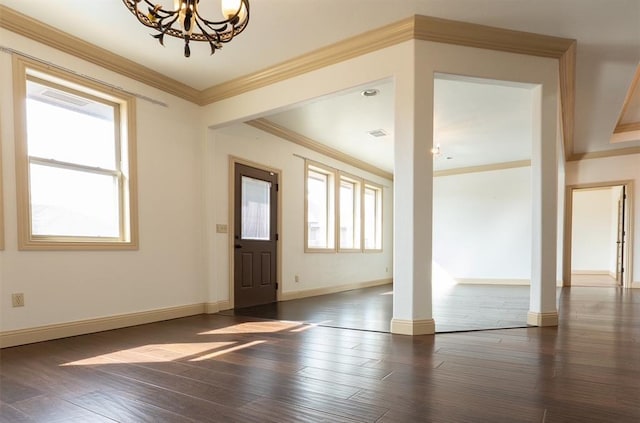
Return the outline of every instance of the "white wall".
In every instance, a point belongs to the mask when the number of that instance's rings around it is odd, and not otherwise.
[[[511,169],[438,177],[434,178],[434,226],[433,249],[435,263],[455,279],[485,279],[489,282],[501,280],[505,282],[516,279],[530,279],[531,270],[531,167],[520,167]]]
[[[611,265],[611,252],[615,250],[615,238],[612,238],[612,229],[615,225],[614,217],[617,210],[617,204],[613,205],[611,188],[603,188],[601,189],[594,189],[574,190],[573,199],[572,234],[572,258],[571,269],[573,273],[592,273],[597,274],[608,273]]]
[[[640,283],[640,222],[637,215],[640,211],[640,154],[633,154],[602,158],[568,162],[566,168],[567,174],[567,185],[609,182],[625,181],[629,180],[634,182],[634,190],[627,195],[632,199],[634,212],[633,233],[633,245],[631,245],[633,261],[633,272],[632,279],[635,284]]]
[[[210,263],[209,302],[224,302],[229,300],[229,247],[228,238],[232,231],[227,234],[214,233],[215,224],[229,224],[229,155],[281,171],[280,188],[282,203],[282,226],[279,231],[282,248],[281,284],[283,293],[316,289],[331,288],[357,283],[390,279],[393,273],[392,264],[392,205],[393,197],[392,182],[327,157],[244,124],[237,124],[220,129],[210,130],[207,155],[209,176],[206,188],[209,197],[208,224],[212,241],[209,246],[213,263]],[[383,253],[304,253],[304,160],[294,154],[312,159],[379,184],[383,186]],[[295,282],[295,274],[299,275],[299,283]]]
[[[205,295],[203,264],[203,236],[201,230],[202,213],[201,142],[205,132],[199,126],[199,108],[190,103],[21,37],[0,29],[3,44],[28,54],[123,88],[167,103],[168,108],[137,99],[137,149],[140,235],[139,251],[17,251],[15,170],[13,133],[12,74],[11,55],[0,52],[0,109],[5,217],[5,251],[0,252],[0,331],[4,331],[198,303],[202,303]],[[24,292],[26,307],[11,308],[11,293]]]

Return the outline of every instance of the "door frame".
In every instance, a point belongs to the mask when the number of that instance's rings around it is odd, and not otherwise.
[[[624,260],[623,264],[624,270],[622,288],[631,288],[633,281],[633,251],[634,217],[634,180],[621,180],[619,181],[611,181],[570,185],[566,186],[565,195],[565,208],[564,225],[563,248],[563,287],[570,287],[572,282],[571,277],[573,218],[573,192],[580,189],[599,188],[604,188],[620,186],[626,186],[626,219],[627,217],[626,235],[624,247]]]
[[[228,229],[228,258],[229,280],[228,284],[229,294],[229,305],[231,309],[235,308],[235,295],[234,291],[235,283],[235,251],[234,242],[235,220],[235,164],[241,164],[268,172],[272,172],[277,175],[279,188],[277,192],[277,230],[278,238],[276,248],[276,282],[278,287],[276,291],[276,301],[281,301],[283,287],[281,282],[282,268],[282,243],[283,239],[282,222],[282,171],[278,169],[235,156],[229,155],[229,198],[228,202],[229,206]]]

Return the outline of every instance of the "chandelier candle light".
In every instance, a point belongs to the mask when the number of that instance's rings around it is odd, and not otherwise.
[[[226,19],[219,21],[211,21],[204,18],[200,15],[198,8],[200,0],[174,0],[174,10],[168,10],[159,4],[154,4],[148,0],[122,0],[127,8],[135,15],[139,22],[159,32],[154,37],[164,46],[164,35],[184,39],[184,56],[189,57],[191,53],[189,45],[189,41],[201,41],[208,42],[211,48],[211,54],[214,54],[217,49],[221,49],[223,44],[229,42],[246,28],[249,20],[249,0],[221,0],[222,15]],[[141,10],[146,6],[147,11]]]

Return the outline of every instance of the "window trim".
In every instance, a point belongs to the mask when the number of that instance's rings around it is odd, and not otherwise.
[[[364,253],[379,253],[383,251],[383,245],[384,239],[383,232],[384,214],[383,216],[384,206],[384,198],[383,194],[384,188],[382,185],[365,180],[363,183],[362,192],[362,239],[361,244]],[[364,228],[365,222],[365,209],[364,205],[365,197],[365,189],[368,187],[375,190],[379,196],[376,206],[379,204],[379,217],[377,212],[376,215],[376,232],[378,232],[380,248],[366,248],[365,241],[365,232]],[[379,223],[379,229],[378,226],[378,221]]]
[[[135,97],[99,83],[40,63],[23,57],[13,56],[13,64],[16,174],[16,184],[18,235],[18,250],[132,250],[139,248],[137,194],[135,104]],[[28,79],[105,103],[116,105],[116,153],[120,160],[118,172],[120,204],[120,238],[85,237],[71,236],[44,236],[32,234],[29,174],[31,159],[28,155],[27,142],[26,88]],[[50,165],[65,166],[64,162],[51,161]],[[83,166],[73,164],[74,171]],[[93,171],[88,166],[86,171]],[[38,161],[42,158],[34,158]]]
[[[309,160],[305,160],[304,185],[304,252],[336,253],[337,249],[336,216],[337,210],[337,206],[335,198],[335,193],[337,176],[335,170],[316,162]],[[309,236],[308,229],[309,225],[308,218],[308,182],[310,170],[318,173],[322,173],[328,175],[327,186],[327,236],[329,237],[333,231],[331,239],[333,245],[325,247],[309,247]]]

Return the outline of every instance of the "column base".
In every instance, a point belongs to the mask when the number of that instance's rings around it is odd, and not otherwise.
[[[547,327],[558,326],[558,311],[551,312],[547,312],[543,313],[529,311],[527,315],[527,324],[533,326],[543,327]]]
[[[392,319],[391,322],[391,333],[396,334],[415,336],[413,335],[428,335],[435,334],[435,323],[434,319],[414,320]]]

